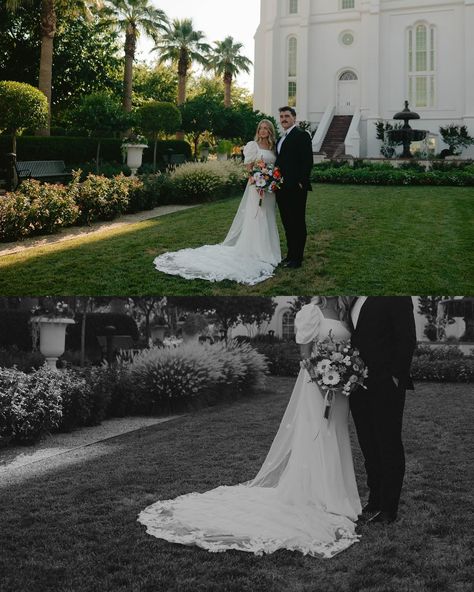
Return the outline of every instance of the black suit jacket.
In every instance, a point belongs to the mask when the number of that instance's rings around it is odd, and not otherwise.
[[[283,183],[282,188],[289,189],[297,189],[300,183],[304,190],[311,190],[310,179],[310,175],[313,164],[313,157],[311,136],[305,131],[295,126],[284,141],[281,147],[281,151],[277,156],[275,164],[280,168],[283,178]]]
[[[367,383],[369,387],[392,376],[398,379],[400,388],[413,389],[413,383],[410,376],[410,368],[413,355],[416,345],[416,334],[412,299],[408,297],[368,297],[361,309],[357,325],[352,336],[352,345],[359,350],[362,358],[367,365],[369,374]]]

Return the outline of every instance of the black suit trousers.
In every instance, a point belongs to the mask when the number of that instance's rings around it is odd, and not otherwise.
[[[405,472],[405,456],[402,441],[402,424],[405,399],[405,389],[396,387],[391,377],[384,380],[378,380],[369,385],[367,390],[361,388],[350,395],[350,408],[354,421],[360,446],[364,457],[369,491],[369,502],[384,511],[396,516]]]
[[[307,189],[293,188],[286,188],[283,186],[276,194],[276,198],[282,222],[284,227],[287,245],[287,259],[300,263],[302,262],[307,235],[306,218]]]

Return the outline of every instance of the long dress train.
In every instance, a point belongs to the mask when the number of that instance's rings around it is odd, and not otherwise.
[[[138,518],[150,535],[175,543],[198,546],[213,552],[235,549],[256,554],[271,553],[279,549],[295,550],[309,555],[330,558],[347,548],[359,539],[355,531],[355,522],[361,510],[354,472],[348,429],[348,398],[336,393],[329,420],[323,418],[323,398],[317,386],[310,381],[306,370],[301,369],[278,431],[266,458],[257,476],[251,481],[233,486],[221,486],[204,493],[190,493],[171,500],[158,501],[142,511]],[[346,339],[349,333],[341,322],[324,318],[319,308],[312,304],[304,307],[296,316],[297,342],[304,343],[327,337],[330,330],[336,339]]]
[[[254,186],[248,183],[236,214],[226,237],[222,244],[206,245],[196,248],[188,248],[173,252],[167,252],[155,258],[154,265],[157,270],[172,275],[177,275],[187,279],[203,279],[211,281],[233,280],[244,284],[253,285],[270,278],[281,259],[280,243],[276,220],[276,203],[274,194],[266,193],[259,207],[259,196]],[[276,160],[273,151],[261,149],[256,142],[249,142],[244,150],[245,163],[250,163],[260,158],[271,164]]]

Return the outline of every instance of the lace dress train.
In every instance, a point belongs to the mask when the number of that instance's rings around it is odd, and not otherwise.
[[[150,535],[175,543],[198,546],[215,553],[232,549],[249,552],[259,555],[285,549],[324,558],[329,558],[346,549],[360,539],[355,532],[355,522],[361,509],[353,467],[348,428],[348,402],[346,397],[336,394],[329,421],[323,418],[323,398],[317,386],[310,381],[306,371],[301,369],[279,428],[268,454],[257,476],[251,481],[233,486],[221,486],[204,493],[190,493],[171,500],[158,501],[142,511],[138,518]],[[309,305],[297,314],[297,339],[302,343],[311,341],[317,335],[346,331],[340,322],[325,319],[315,305]]]

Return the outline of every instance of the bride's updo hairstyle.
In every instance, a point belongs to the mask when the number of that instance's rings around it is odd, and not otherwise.
[[[339,318],[339,320],[348,325],[350,310],[351,300],[351,296],[340,296],[338,297],[334,297],[335,303],[335,308]],[[316,305],[323,309],[327,307],[328,303],[328,297],[322,296],[316,296],[312,298],[311,302]]]
[[[262,124],[266,124],[269,131],[269,135],[268,139],[269,145],[270,150],[274,151],[276,143],[276,134],[275,129],[273,124],[270,120],[266,119],[262,119],[259,123],[257,127],[255,137],[254,139],[258,144],[259,140],[259,134]]]

